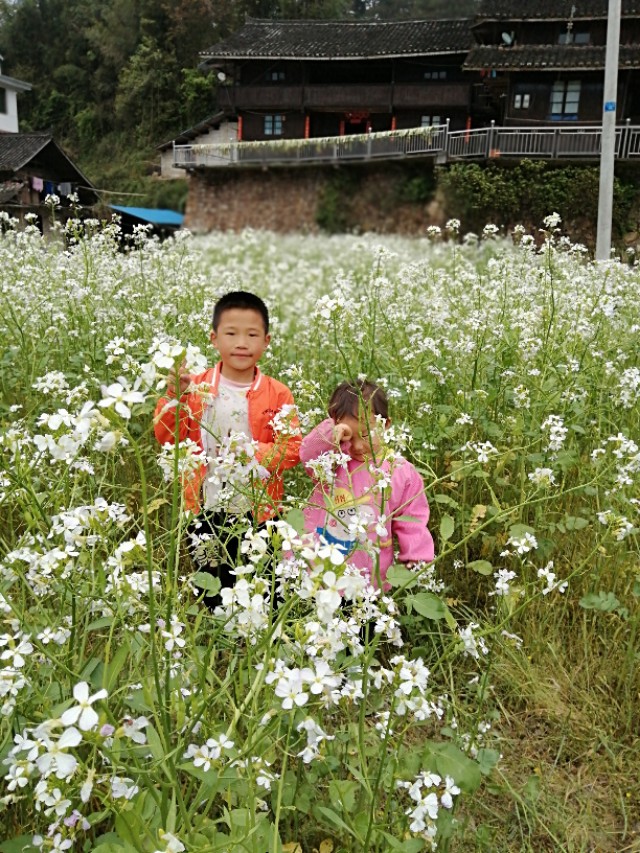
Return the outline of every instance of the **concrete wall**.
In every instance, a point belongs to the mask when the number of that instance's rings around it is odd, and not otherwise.
[[[432,172],[432,163],[424,161],[424,166],[381,163],[372,166],[332,167],[308,167],[261,170],[220,169],[202,170],[191,173],[184,226],[197,234],[215,230],[239,230],[248,227],[284,232],[314,233],[320,230],[319,222],[329,223],[329,230],[372,231],[380,233],[421,234],[429,224],[442,224],[444,215],[439,205],[428,199],[419,202],[406,200],[407,185],[424,172],[427,183]]]
[[[237,121],[224,121],[217,127],[213,127],[202,133],[189,141],[189,145],[210,144],[223,144],[237,141],[238,126]],[[169,147],[161,150],[160,160],[161,178],[166,179],[185,178],[185,169],[178,169],[173,167],[173,147]]]

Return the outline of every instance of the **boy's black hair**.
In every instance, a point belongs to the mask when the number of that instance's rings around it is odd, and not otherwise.
[[[263,320],[266,334],[269,330],[269,315],[267,307],[263,300],[259,297],[252,293],[243,291],[233,291],[222,295],[215,304],[213,311],[212,326],[214,331],[216,331],[223,313],[228,310],[233,309],[248,309],[256,311],[260,314]]]
[[[359,417],[364,407],[370,410],[374,415],[383,417],[386,422],[389,418],[388,400],[384,389],[375,383],[365,380],[358,380],[354,383],[346,381],[339,384],[331,396],[328,407],[329,414],[335,422],[346,416]]]

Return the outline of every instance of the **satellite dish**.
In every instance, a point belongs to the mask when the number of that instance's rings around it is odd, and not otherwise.
[[[508,46],[512,45],[514,39],[514,35],[513,33],[503,32],[501,35],[503,43]]]
[[[221,82],[224,82],[226,79],[226,75],[224,72],[220,71],[217,75],[217,79]]]

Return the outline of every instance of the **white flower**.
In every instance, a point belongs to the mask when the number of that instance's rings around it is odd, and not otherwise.
[[[510,581],[516,577],[516,572],[504,569],[501,569],[493,574],[496,579],[495,590],[489,595],[506,596],[510,593]]]
[[[122,726],[124,735],[136,743],[141,744],[146,743],[146,734],[141,730],[150,724],[146,717],[142,716],[135,719],[135,720],[129,717],[125,717],[122,722]]]
[[[126,419],[130,419],[131,415],[130,405],[137,403],[142,403],[146,400],[143,393],[134,389],[130,389],[125,379],[120,376],[120,381],[113,383],[108,386],[102,386],[103,399],[99,401],[98,405],[102,407],[114,407],[117,413]]]
[[[297,668],[292,669],[288,669],[285,675],[278,680],[275,691],[275,695],[283,699],[282,706],[283,710],[290,710],[295,706],[300,707],[307,703],[309,697],[307,692],[304,691],[304,671]],[[314,674],[308,669],[308,671],[312,679]]]
[[[133,783],[133,780],[123,777],[114,776],[111,780],[112,795],[114,799],[122,798],[130,800],[137,794],[139,787]]]
[[[82,735],[74,726],[66,730],[57,741],[46,740],[47,751],[38,757],[35,763],[44,778],[54,771],[58,779],[66,779],[73,775],[79,763],[75,757],[64,752],[66,748],[77,746],[82,740]]]
[[[93,695],[89,697],[89,685],[85,682],[80,682],[73,687],[73,695],[78,704],[66,710],[61,716],[61,721],[64,726],[70,726],[77,723],[80,729],[84,731],[88,731],[96,726],[99,720],[98,714],[93,709],[91,705],[96,701],[107,697],[108,693],[106,689],[102,689]]]
[[[553,213],[547,216],[543,219],[543,223],[545,227],[549,230],[555,229],[559,225],[561,221],[561,217],[557,212],[553,212]]]
[[[528,474],[528,479],[537,486],[548,487],[556,484],[554,473],[552,469],[547,467],[538,467],[533,472]]]
[[[165,846],[161,849],[155,850],[154,853],[183,853],[186,849],[183,843],[171,833],[160,830],[159,835],[162,842]]]
[[[48,849],[53,853],[63,853],[63,851],[69,850],[73,845],[73,841],[70,839],[64,839],[60,833],[57,833],[52,840],[52,846]]]
[[[453,796],[456,796],[460,794],[460,790],[458,786],[456,786],[452,777],[446,775],[445,780],[445,791],[441,797],[441,801],[442,805],[449,809],[451,809],[453,805]]]

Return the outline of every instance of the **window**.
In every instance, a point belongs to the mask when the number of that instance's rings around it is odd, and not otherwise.
[[[557,81],[553,86],[551,94],[550,111],[550,116],[552,120],[577,120],[578,118],[581,82],[577,80],[571,81]]]
[[[285,72],[281,70],[277,71],[268,71],[266,75],[266,79],[270,82],[281,82],[285,80]]]
[[[558,44],[565,45],[569,44],[584,45],[590,44],[590,32],[586,30],[578,31],[571,30],[569,31],[560,32],[558,39]]]
[[[439,127],[441,123],[441,116],[437,115],[421,115],[421,127],[428,127],[432,126],[435,127]]]
[[[525,93],[523,94],[515,94],[514,99],[514,109],[528,109],[530,105],[530,93]]]
[[[438,71],[428,71],[424,72],[424,79],[429,80],[443,80],[447,78],[447,70],[440,70]]]
[[[6,89],[1,87],[0,88],[0,113],[5,114],[7,113],[7,106]]]
[[[265,136],[280,136],[283,132],[283,115],[265,115],[264,120],[264,132]]]

